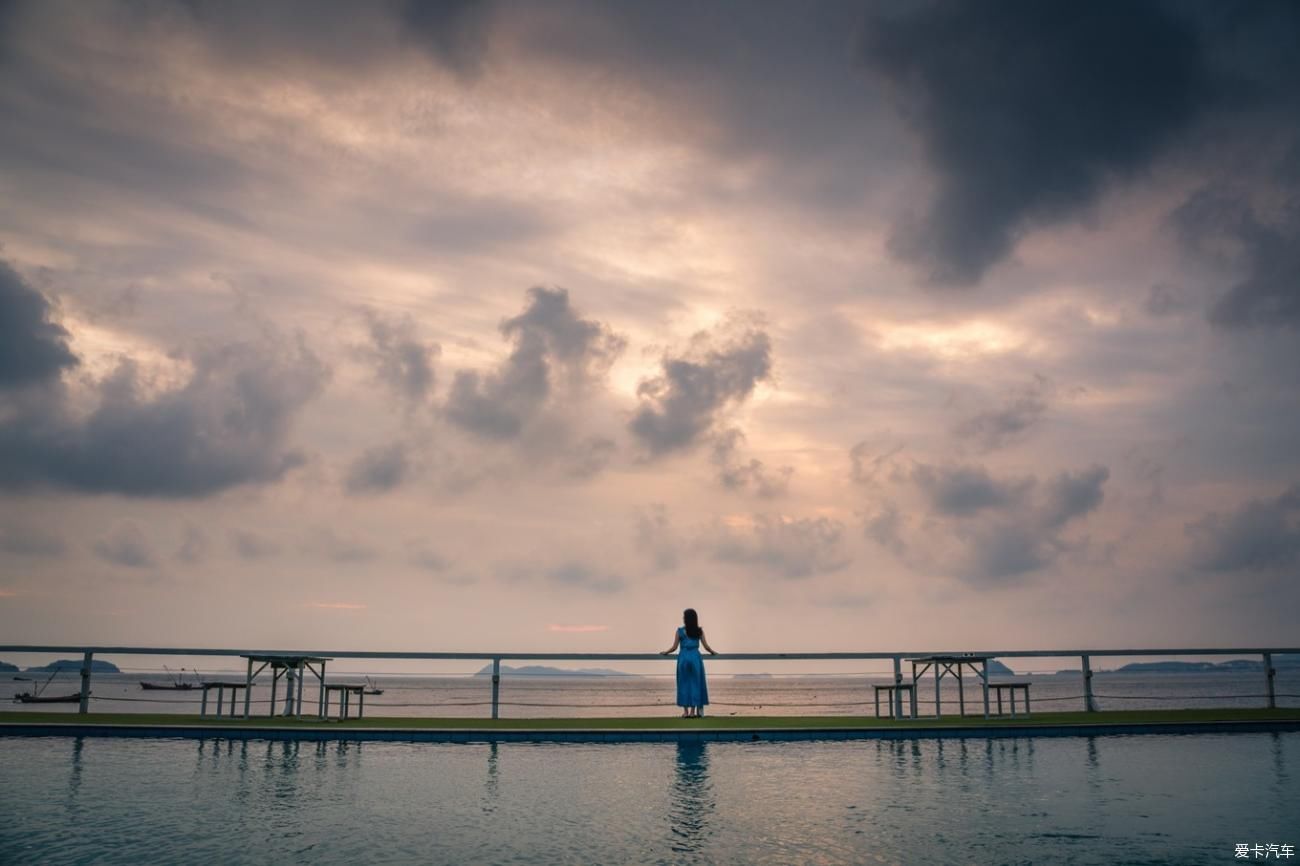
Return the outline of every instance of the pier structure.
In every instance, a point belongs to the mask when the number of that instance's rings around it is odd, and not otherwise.
[[[499,720],[501,667],[503,661],[575,661],[588,662],[671,661],[657,653],[597,653],[465,652],[250,649],[240,648],[54,645],[0,645],[0,653],[81,655],[79,714],[89,714],[93,658],[98,655],[196,656],[242,658],[248,660],[247,681],[251,686],[255,673],[253,666],[256,661],[278,672],[297,674],[289,679],[286,714],[301,715],[303,674],[309,671],[318,677],[320,716],[325,714],[325,661],[337,659],[489,661],[491,665],[490,719]],[[710,657],[719,661],[848,661],[871,660],[892,662],[894,688],[890,696],[895,720],[904,715],[904,695],[911,687],[913,698],[919,681],[915,666],[913,682],[905,683],[902,662],[917,659],[944,659],[960,668],[958,661],[986,666],[989,659],[1079,658],[1084,713],[1098,712],[1093,686],[1092,660],[1099,658],[1261,657],[1265,708],[1277,709],[1275,655],[1300,653],[1299,647],[1175,647],[1159,648],[1026,649],[961,651],[778,653],[725,653]],[[989,715],[988,688],[1000,685],[983,670],[984,716]],[[249,715],[249,696],[246,690],[244,714]]]

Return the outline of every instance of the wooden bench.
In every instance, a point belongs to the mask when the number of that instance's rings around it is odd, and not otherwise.
[[[364,718],[364,699],[366,686],[350,684],[326,684],[324,688],[324,701],[321,718],[328,718],[331,698],[331,693],[337,692],[339,696],[339,710],[338,721],[346,721],[349,717],[350,699],[353,694],[359,696],[357,719]]]
[[[910,718],[916,719],[917,715],[917,705],[915,687],[914,683],[883,684],[874,685],[874,696],[875,714],[877,718],[881,717],[880,711],[880,700],[882,692],[886,695],[888,710],[887,718],[896,718],[895,690],[897,690],[900,700],[905,692],[910,698],[909,702]]]
[[[225,689],[229,689],[231,693],[229,709],[229,716],[233,718],[235,714],[235,702],[240,690],[248,687],[246,682],[219,681],[207,681],[200,683],[202,689],[201,717],[207,716],[207,709],[209,693],[213,689],[217,690],[217,697],[216,716],[221,718],[223,707]]]
[[[1013,718],[1016,714],[1016,691],[1021,690],[1024,702],[1024,715],[1029,716],[1031,711],[1030,700],[1030,690],[1031,682],[1027,680],[1016,680],[1012,681],[990,681],[988,687],[996,693],[997,715],[1003,715],[1003,693],[1008,692],[1010,703],[1010,714]]]

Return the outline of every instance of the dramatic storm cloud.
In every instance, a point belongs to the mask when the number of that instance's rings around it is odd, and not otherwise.
[[[529,305],[520,315],[504,320],[500,326],[501,335],[515,344],[511,353],[496,370],[483,375],[474,370],[461,370],[456,373],[444,410],[449,421],[468,432],[491,439],[508,439],[519,436],[555,394],[570,395],[601,379],[626,345],[623,339],[598,322],[582,319],[571,306],[568,292],[563,289],[534,288],[528,291]]]
[[[919,132],[938,181],[935,197],[916,225],[902,229],[895,242],[905,256],[922,263],[938,282],[972,283],[1011,251],[1018,237],[1036,226],[1070,217],[1094,201],[1106,184],[1140,171],[1187,128],[1206,100],[1202,59],[1194,29],[1153,0],[1045,4],[1024,0],[986,5],[945,0],[908,6],[898,15],[875,14],[865,30],[862,59],[899,90],[899,100]]]
[[[741,651],[1115,643],[1204,645],[1285,641],[1294,630],[1300,442],[1300,5],[1284,0],[1242,3],[821,0],[634,3],[386,0],[373,4],[20,0],[0,4],[0,184],[11,207],[0,209],[0,629],[10,641],[476,650],[646,652],[694,605],[721,646]]]
[[[67,346],[68,331],[52,320],[52,312],[48,301],[42,294],[26,285],[7,263],[0,261],[0,388],[48,382],[59,377],[64,370],[76,366],[77,359]]]
[[[654,457],[690,448],[712,431],[726,409],[747,400],[758,384],[768,379],[772,370],[772,351],[769,336],[759,328],[745,328],[740,333],[717,335],[703,332],[695,336],[688,351],[681,356],[665,355],[661,362],[662,374],[641,383],[637,391],[643,401],[629,425],[630,432]]]
[[[1300,557],[1300,485],[1295,485],[1275,498],[1251,500],[1226,513],[1213,513],[1187,526],[1188,532],[1195,541],[1194,556],[1198,567],[1217,572],[1252,571],[1292,566]]]
[[[1078,472],[1061,472],[1042,482],[1036,477],[996,477],[981,465],[915,465],[910,478],[928,506],[928,517],[916,527],[906,528],[896,506],[890,503],[864,520],[864,534],[885,549],[975,583],[996,583],[1040,571],[1077,546],[1064,534],[1069,525],[1097,510],[1103,503],[1105,485],[1111,474],[1105,466],[1093,466]]]

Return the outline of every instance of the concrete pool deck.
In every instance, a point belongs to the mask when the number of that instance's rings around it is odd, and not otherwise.
[[[220,719],[168,714],[133,714],[34,712],[0,712],[0,736],[65,736],[257,739],[321,741],[490,742],[589,742],[767,741],[1090,736],[1156,734],[1300,732],[1300,708],[1275,709],[1211,709],[1049,713],[985,719],[975,716],[893,720],[870,717],[803,717],[715,716],[689,720],[677,717],[528,719],[428,718],[377,717],[341,722],[315,719],[253,718]]]

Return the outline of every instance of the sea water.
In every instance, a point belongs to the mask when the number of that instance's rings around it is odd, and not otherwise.
[[[675,715],[673,676],[506,676],[500,682],[500,716],[512,718]],[[710,714],[746,716],[816,715],[874,715],[874,684],[893,681],[878,675],[804,675],[761,677],[734,677],[710,671]],[[1096,674],[1093,683],[1097,704],[1103,710],[1244,707],[1265,707],[1266,684],[1262,673],[1218,672],[1214,673]],[[485,676],[404,676],[377,676],[372,681],[385,693],[366,697],[366,715],[408,717],[489,717],[491,705],[491,681]],[[144,691],[139,680],[163,680],[162,675],[134,674],[96,674],[92,681],[92,712],[133,713],[199,713],[199,691]],[[1040,712],[1083,710],[1083,680],[1076,674],[1017,677],[1031,680],[1033,708]],[[34,683],[0,679],[0,698],[7,710],[76,713],[76,704],[12,704],[12,694],[33,689]],[[1279,668],[1274,686],[1278,706],[1300,707],[1300,668]],[[250,710],[256,715],[269,712],[269,677],[264,675],[252,692]],[[959,711],[957,683],[949,676],[942,682],[941,703],[945,716]],[[977,678],[967,675],[965,685],[966,711],[982,714],[982,696]],[[920,713],[934,714],[933,678],[926,676],[917,688]],[[49,694],[68,694],[79,690],[76,674],[64,674],[46,687]],[[304,688],[305,711],[319,707],[312,676]],[[364,682],[362,675],[330,672],[330,682]],[[219,679],[243,681],[243,675],[230,673]],[[280,684],[278,709],[283,709],[284,684]],[[216,693],[212,692],[209,709],[215,710]]]
[[[291,863],[578,864],[765,863],[882,864],[1210,864],[1239,862],[1238,845],[1300,845],[1300,733],[885,741],[640,744],[449,744],[81,738],[0,738],[0,862],[8,864]]]

